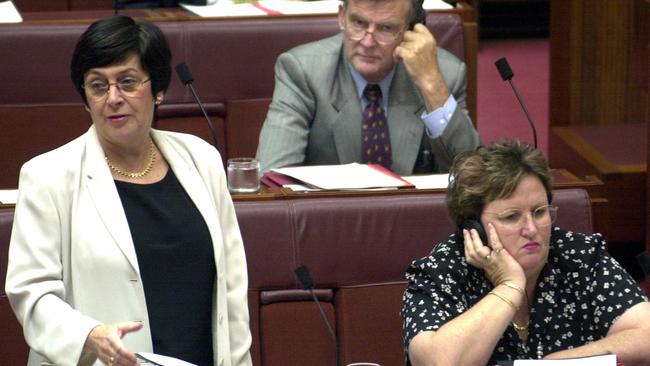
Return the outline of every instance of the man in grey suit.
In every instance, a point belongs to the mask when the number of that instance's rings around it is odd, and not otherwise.
[[[386,167],[399,174],[447,172],[454,156],[459,152],[473,149],[480,145],[480,139],[469,117],[466,105],[466,65],[448,52],[437,47],[434,37],[423,23],[426,15],[421,0],[345,0],[339,9],[338,19],[342,32],[335,36],[300,46],[280,55],[276,63],[275,88],[272,102],[261,132],[257,154],[264,172],[274,168],[293,165],[343,164],[353,162],[373,162],[366,158],[365,132],[367,112],[363,112],[370,102],[364,95],[364,90],[368,84],[377,84],[381,90],[379,102],[388,123],[387,143],[381,147],[390,154]]]

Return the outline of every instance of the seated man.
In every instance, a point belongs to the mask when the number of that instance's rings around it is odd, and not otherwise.
[[[437,47],[434,37],[423,23],[426,15],[421,0],[344,0],[339,10],[338,19],[342,32],[336,36],[297,47],[279,56],[276,65],[276,82],[273,99],[261,132],[257,155],[263,171],[290,165],[346,164],[351,162],[378,163],[399,174],[446,172],[454,156],[459,152],[476,148],[481,141],[469,117],[466,105],[466,65],[451,54]]]

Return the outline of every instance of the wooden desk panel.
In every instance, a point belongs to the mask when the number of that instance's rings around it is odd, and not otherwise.
[[[404,189],[382,190],[361,190],[339,191],[323,191],[297,192],[284,188],[273,188],[263,187],[258,193],[248,194],[232,194],[233,201],[253,201],[286,200],[325,197],[346,197],[400,195],[427,194],[444,195],[447,189]],[[607,219],[608,206],[609,204],[605,194],[604,184],[600,179],[594,176],[587,176],[583,178],[579,178],[574,174],[564,169],[553,169],[553,189],[567,189],[580,188],[585,189],[588,193],[592,202],[593,224],[594,231],[602,233],[607,239],[611,233]]]
[[[639,123],[645,120],[646,101],[639,87],[634,82],[630,71],[633,57],[639,51],[634,48],[633,35],[638,29],[636,22],[634,0],[599,1],[587,0],[551,0],[550,49],[550,126],[595,125],[617,123]]]
[[[608,238],[610,242],[641,242],[645,240],[647,216],[644,214],[646,210],[647,146],[647,124],[622,124],[616,125],[557,127],[551,129],[549,156],[550,165],[563,168],[574,173],[579,177],[594,175],[604,182],[604,197],[610,202],[606,218],[609,224],[610,234]]]

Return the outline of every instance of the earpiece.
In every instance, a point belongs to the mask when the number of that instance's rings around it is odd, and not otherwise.
[[[418,2],[420,5],[416,7],[415,12],[416,12],[414,21],[410,24],[409,25],[409,30],[413,30],[415,24],[420,23],[424,25],[426,25],[426,10],[424,10],[423,5],[423,1]]]
[[[459,226],[459,231],[462,238],[462,230],[465,229],[469,230],[474,229],[477,231],[484,245],[488,245],[488,240],[486,231],[480,221],[476,219],[464,219]]]

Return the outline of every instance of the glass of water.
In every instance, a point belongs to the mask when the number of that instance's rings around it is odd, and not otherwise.
[[[254,193],[260,190],[260,165],[258,160],[254,158],[232,158],[227,161],[227,178],[229,191],[233,193]]]

